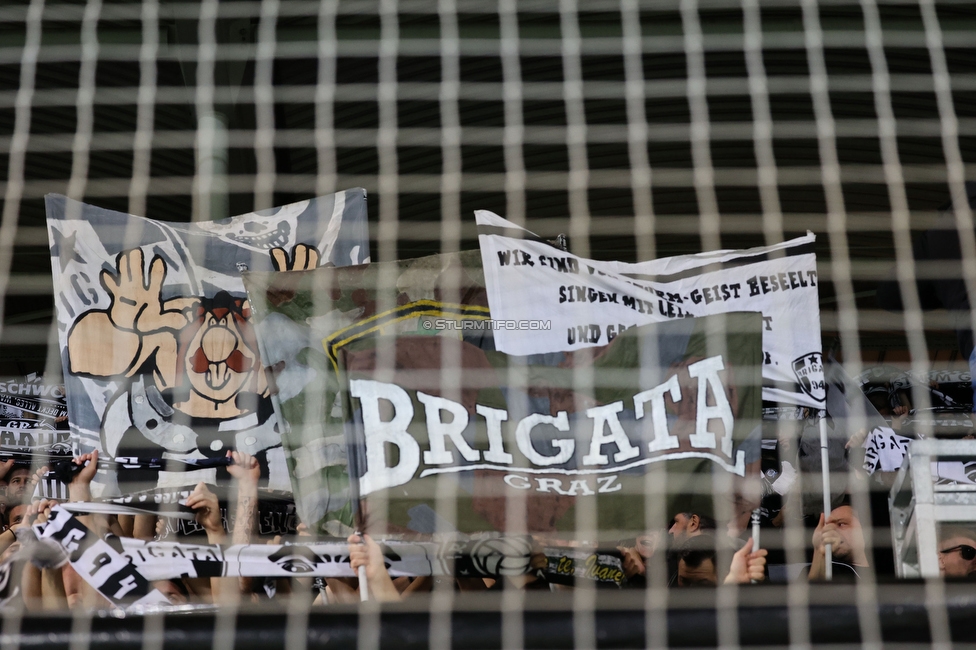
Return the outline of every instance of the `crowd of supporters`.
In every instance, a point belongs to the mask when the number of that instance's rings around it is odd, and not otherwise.
[[[871,564],[871,549],[866,546],[862,517],[847,496],[840,497],[827,517],[821,512],[815,526],[809,526],[806,565],[768,564],[769,550],[755,547],[749,529],[718,524],[710,512],[687,510],[671,513],[670,528],[648,531],[632,540],[623,540],[616,548],[624,574],[623,588],[638,588],[665,583],[670,588],[802,579],[816,581],[827,578],[827,545],[832,549],[834,580],[858,580]],[[299,596],[314,604],[356,602],[360,599],[358,578],[260,578],[228,577],[195,578],[181,577],[152,583],[173,604],[229,604]],[[229,529],[216,494],[204,483],[197,484],[185,502],[206,536],[207,544],[282,544],[282,538],[257,534],[260,470],[256,459],[244,453],[228,452],[234,460],[227,470],[233,480],[233,513]],[[0,562],[13,557],[21,547],[16,531],[47,520],[57,500],[30,497],[48,468],[33,471],[10,460],[0,464],[0,484],[3,488],[3,532],[0,536]],[[78,607],[107,607],[111,605],[79,576],[69,563],[45,569],[26,561],[21,576],[21,596],[28,610],[47,611]],[[384,548],[369,535],[353,534],[348,537],[348,560],[353,572],[364,566],[370,598],[382,601],[400,600],[413,594],[432,590],[439,576],[391,577]],[[939,530],[939,563],[945,578],[976,578],[976,529],[955,524]],[[168,530],[161,515],[112,515],[79,513],[78,520],[97,534],[150,540],[163,538]],[[454,589],[464,592],[510,588],[556,590],[568,587],[547,582],[544,556],[523,575],[500,578],[455,578]],[[97,452],[76,457],[68,492],[69,501],[91,501],[90,484],[97,467]],[[306,526],[300,522],[291,542],[314,541]]]
[[[732,505],[735,514],[729,522],[716,521],[712,507],[688,507],[667,513],[670,525],[619,542],[615,548],[624,577],[620,586],[631,589],[665,585],[669,588],[827,579],[827,546],[832,550],[832,580],[849,581],[867,577],[883,579],[892,572],[876,564],[879,557],[891,553],[886,540],[874,539],[874,549],[865,542],[865,527],[874,526],[874,534],[888,536],[887,504],[871,498],[871,512],[859,512],[848,493],[858,491],[885,500],[905,450],[868,462],[863,451],[883,429],[857,431],[842,444],[843,464],[832,468],[836,476],[849,477],[828,515],[809,504],[816,500],[794,488],[778,495],[765,490],[761,506],[764,544],[756,549],[746,520],[755,503]],[[260,468],[256,459],[246,453],[228,452],[232,462],[225,470],[231,480],[230,498],[222,502],[211,485],[197,483],[184,504],[193,511],[197,528],[212,545],[265,544],[317,541],[304,523],[298,522],[293,537],[259,534]],[[195,578],[186,576],[152,583],[174,605],[196,604],[217,605],[301,597],[314,604],[359,602],[359,579],[327,577],[260,578],[232,577]],[[0,564],[14,557],[23,548],[16,531],[46,521],[58,500],[38,497],[35,489],[48,470],[10,459],[0,462]],[[77,607],[100,608],[112,606],[67,563],[55,568],[24,561],[19,596],[29,610],[54,611]],[[432,589],[447,578],[390,576],[385,547],[370,536],[354,533],[345,540],[351,570],[364,569],[371,599],[385,601],[400,600]],[[78,519],[97,535],[203,543],[202,539],[175,536],[164,515],[78,514]],[[938,528],[938,564],[945,579],[976,580],[976,524],[956,523]],[[866,383],[863,390],[890,427],[886,434],[898,440],[912,411],[911,391],[896,381]],[[454,578],[454,588],[462,592],[504,589],[557,590],[571,587],[547,580],[545,555],[538,553],[526,574],[495,579],[476,577]],[[774,455],[796,465],[810,476],[819,471],[819,447],[804,433],[793,432],[778,439]],[[98,466],[97,452],[74,458],[67,498],[77,502],[92,502],[90,485]],[[782,534],[789,519],[805,529],[804,563],[788,564]],[[926,387],[944,401],[947,387],[933,383]],[[773,473],[779,475],[789,463],[785,462]]]

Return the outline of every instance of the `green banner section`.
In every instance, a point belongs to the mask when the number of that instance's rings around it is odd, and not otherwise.
[[[377,336],[411,332],[424,335],[462,336],[461,329],[445,329],[450,325],[489,317],[479,251],[449,255],[437,255],[396,262],[345,267],[325,267],[303,272],[243,274],[263,359],[270,370],[274,393],[271,400],[281,420],[281,435],[299,516],[310,527],[334,534],[345,534],[353,524],[347,457],[346,422],[336,353],[341,347]],[[437,319],[444,317],[440,330],[435,329]],[[452,307],[441,306],[448,297]]]

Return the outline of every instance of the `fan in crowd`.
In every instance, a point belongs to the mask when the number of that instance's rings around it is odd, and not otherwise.
[[[676,543],[680,543],[709,531],[714,532],[716,528],[715,520],[710,516],[703,514],[691,512],[682,512],[675,515],[672,520],[668,533]]]
[[[812,539],[814,550],[813,560],[808,571],[809,580],[824,580],[826,576],[826,544],[831,546],[833,565],[833,574],[835,578],[851,577],[855,578],[860,577],[856,569],[869,566],[861,521],[859,516],[850,504],[849,499],[845,499],[838,507],[832,509],[829,518],[821,513],[819,522]]]
[[[955,579],[959,578],[970,579],[976,578],[976,533],[973,529],[956,525],[942,527],[939,532],[939,562],[941,574],[945,577]]]
[[[698,586],[714,586],[719,584],[719,575],[725,575],[724,584],[759,582],[765,580],[765,571],[767,550],[761,549],[753,552],[753,539],[747,540],[743,546],[731,556],[731,562],[727,567],[720,564],[723,554],[718,551],[718,543],[713,534],[706,533],[689,538],[676,553],[678,558],[676,582],[677,587]]]

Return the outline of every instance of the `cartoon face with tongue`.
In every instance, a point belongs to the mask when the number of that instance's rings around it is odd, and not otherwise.
[[[181,360],[186,377],[193,393],[211,403],[214,411],[227,411],[229,407],[223,407],[242,391],[263,394],[268,390],[264,377],[260,371],[260,363],[254,334],[247,321],[250,314],[246,302],[232,297],[227,292],[220,292],[214,298],[201,300],[194,313],[194,320],[181,333]],[[239,410],[240,405],[231,403],[232,408]],[[192,394],[188,398],[188,402],[195,401]]]

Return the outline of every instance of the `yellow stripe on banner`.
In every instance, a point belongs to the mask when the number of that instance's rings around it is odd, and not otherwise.
[[[402,305],[346,327],[334,333],[322,341],[325,350],[337,373],[338,365],[337,353],[339,348],[352,342],[363,338],[387,326],[409,319],[424,316],[459,316],[472,320],[486,320],[490,318],[490,311],[488,307],[441,302],[430,300],[419,300]]]

